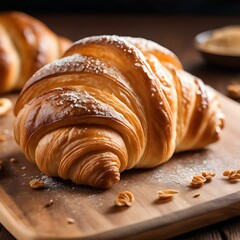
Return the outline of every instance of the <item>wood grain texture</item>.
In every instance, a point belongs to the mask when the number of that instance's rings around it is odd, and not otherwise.
[[[46,177],[39,172],[36,167],[27,161],[13,140],[12,129],[14,118],[11,112],[0,120],[0,134],[5,134],[5,140],[0,143],[0,155],[4,162],[3,168],[0,175],[0,222],[18,239],[30,240],[35,239],[97,239],[118,239],[122,238],[129,239],[147,239],[157,237],[164,239],[175,236],[240,214],[240,195],[239,186],[240,182],[230,183],[222,177],[222,172],[227,169],[239,169],[240,143],[239,134],[240,106],[227,98],[221,96],[221,100],[226,119],[226,128],[220,141],[206,149],[201,151],[175,154],[172,160],[161,166],[150,170],[131,170],[123,173],[121,182],[108,190],[101,190],[75,185],[68,181]],[[196,190],[188,187],[193,175],[201,173],[202,170],[210,170],[217,173],[216,177],[202,188]],[[113,206],[113,202],[117,193],[124,190],[130,190],[135,196],[136,200],[131,208],[118,208]],[[181,191],[172,201],[162,204],[157,199],[157,191],[166,188],[173,188]],[[46,184],[46,188],[42,190],[34,190],[29,187],[29,181],[34,178],[42,179]],[[67,224],[67,217],[75,218],[75,224]],[[47,208],[43,207],[52,199],[53,205]],[[14,163],[9,162],[11,157],[15,157],[18,161]],[[202,194],[197,198],[193,198],[195,192]],[[9,97],[14,101],[17,97],[11,94]]]

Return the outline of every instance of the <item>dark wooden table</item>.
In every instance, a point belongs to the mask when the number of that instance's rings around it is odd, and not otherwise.
[[[240,83],[240,69],[225,69],[221,67],[214,67],[206,64],[194,47],[194,36],[199,33],[206,30],[234,24],[240,24],[240,16],[174,16],[142,15],[92,15],[48,14],[35,14],[35,16],[47,24],[53,30],[57,33],[70,38],[74,41],[87,36],[103,34],[112,34],[144,37],[145,38],[153,40],[175,52],[182,62],[186,70],[195,75],[201,78],[208,84],[224,94],[227,94],[226,89],[227,85],[233,82]],[[236,218],[226,221],[174,238],[175,239],[183,239],[216,240],[220,239],[225,240],[235,240],[240,239],[240,216]],[[0,225],[0,240],[13,240],[14,238],[7,231],[4,227]]]

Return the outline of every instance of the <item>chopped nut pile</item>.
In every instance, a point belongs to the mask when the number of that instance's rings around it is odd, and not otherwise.
[[[202,174],[202,176],[207,180],[205,181],[209,181],[213,178],[211,177],[214,177],[216,174],[212,172],[203,171]]]
[[[206,181],[211,181],[212,177],[214,177],[216,174],[212,172],[204,171],[203,170],[202,175],[197,175],[193,176],[191,184],[191,186],[195,188],[199,188],[203,186]]]
[[[116,206],[126,206],[130,207],[132,204],[132,203],[134,200],[135,199],[133,194],[132,193],[128,191],[123,191],[125,192],[120,192],[117,197],[117,198],[114,202]]]
[[[159,191],[158,190],[159,199],[161,200],[165,200],[170,199],[168,200],[172,199],[175,194],[179,193],[179,191],[174,189],[167,189]]]
[[[203,186],[203,185],[206,181],[206,178],[201,175],[196,175],[194,176],[193,176],[191,184],[191,186],[195,188],[199,188]]]
[[[240,179],[240,169],[238,170],[227,170],[223,172],[223,176],[229,177],[227,178],[230,180],[235,180]]]

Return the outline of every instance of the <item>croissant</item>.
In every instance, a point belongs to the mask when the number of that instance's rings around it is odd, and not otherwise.
[[[36,164],[41,171],[50,176],[58,176],[64,179],[70,179],[76,183],[102,188],[108,188],[120,180],[120,173],[126,169],[137,168],[151,168],[159,165],[170,159],[174,152],[196,149],[203,147],[218,140],[221,131],[224,125],[224,119],[216,94],[199,79],[184,71],[180,62],[173,53],[154,42],[139,38],[112,36],[97,36],[83,39],[77,42],[66,52],[62,58],[47,65],[34,74],[24,87],[17,101],[15,108],[16,121],[15,126],[15,139],[28,159]]]
[[[32,17],[20,12],[9,12],[0,14],[0,93],[5,93],[14,90],[20,90],[26,82],[33,74],[35,72],[46,64],[60,57],[66,49],[66,48],[70,46],[71,41],[63,37],[59,37],[49,29],[43,23]]]

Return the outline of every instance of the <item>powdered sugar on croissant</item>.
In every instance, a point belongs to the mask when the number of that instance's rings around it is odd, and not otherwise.
[[[36,163],[40,170],[51,176],[59,176],[65,179],[71,179],[74,183],[106,188],[119,181],[121,172],[126,169],[154,167],[170,159],[174,152],[201,148],[217,140],[224,124],[223,117],[217,97],[213,91],[205,86],[201,80],[184,71],[179,60],[172,52],[153,42],[144,39],[114,36],[97,36],[83,39],[77,42],[65,53],[64,57],[40,69],[26,84],[16,104],[15,113],[17,117],[15,125],[15,139],[29,160]]]

